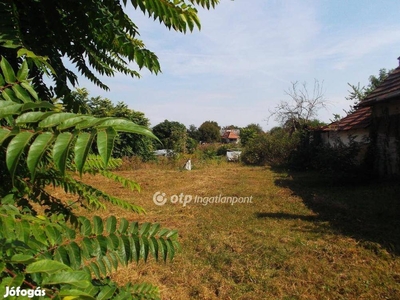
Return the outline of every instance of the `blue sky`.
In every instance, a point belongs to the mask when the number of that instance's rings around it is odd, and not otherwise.
[[[328,123],[334,114],[346,115],[343,110],[348,109],[351,103],[345,99],[349,89],[347,83],[367,85],[369,75],[377,75],[380,68],[392,69],[398,66],[397,58],[400,54],[400,1],[336,0],[303,1],[251,0],[221,0],[221,4],[211,11],[198,9],[203,29],[187,35],[170,31],[158,23],[129,8],[129,14],[138,26],[141,37],[147,47],[158,55],[163,72],[157,76],[142,70],[142,79],[133,79],[122,74],[103,79],[112,91],[106,92],[96,87],[84,78],[80,78],[80,86],[88,89],[91,96],[100,96],[108,98],[115,102],[123,101],[132,109],[144,112],[154,126],[166,119],[180,122],[188,126],[192,124],[199,126],[206,120],[217,121],[220,126],[230,125],[245,126],[251,123],[259,123],[266,131],[277,124],[274,120],[266,121],[269,113],[280,101],[290,99],[284,94],[293,81],[306,82],[311,90],[315,79],[324,82],[324,92],[328,105],[326,109],[319,111],[318,118]]]

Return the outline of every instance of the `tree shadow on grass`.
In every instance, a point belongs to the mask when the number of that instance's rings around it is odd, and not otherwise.
[[[352,237],[359,241],[362,246],[377,252],[382,248],[394,255],[400,255],[400,186],[399,181],[380,181],[352,180],[344,178],[334,178],[330,176],[323,176],[319,173],[307,172],[283,172],[279,170],[274,170],[277,174],[275,185],[291,189],[294,195],[301,197],[306,206],[319,216],[314,220],[327,221],[335,232]],[[295,218],[310,218],[307,216],[289,216],[285,214],[269,214],[261,213],[260,217],[271,217],[288,219]]]

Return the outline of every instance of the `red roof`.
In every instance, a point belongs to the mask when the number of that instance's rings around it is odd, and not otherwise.
[[[392,100],[393,98],[400,97],[400,66],[399,66],[389,74],[387,78],[369,95],[358,105],[361,106],[369,106],[373,105],[377,102],[380,102]]]
[[[222,138],[227,139],[238,139],[239,137],[235,132],[231,131],[225,131],[223,135],[222,134]]]
[[[340,120],[323,127],[321,131],[337,131],[335,130],[344,131],[354,129],[359,129],[366,128],[370,125],[371,117],[371,107],[363,107],[358,109],[353,113],[345,117]]]

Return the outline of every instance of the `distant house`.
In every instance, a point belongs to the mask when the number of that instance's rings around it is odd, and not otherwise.
[[[400,174],[400,66],[398,66],[376,89],[361,102],[359,106],[366,109],[370,108],[372,113],[370,128],[370,138],[372,148],[374,169],[381,175],[386,176],[396,175]]]
[[[238,129],[229,129],[225,130],[221,130],[221,139],[223,143],[232,143],[236,144],[239,143],[240,139],[240,130]]]

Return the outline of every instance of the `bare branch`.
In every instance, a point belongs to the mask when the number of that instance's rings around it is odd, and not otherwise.
[[[312,92],[309,91],[306,81],[299,85],[299,82],[291,82],[291,86],[285,92],[286,95],[290,97],[290,100],[280,102],[273,110],[269,110],[270,114],[267,119],[268,120],[272,117],[283,126],[287,126],[292,127],[293,130],[296,130],[310,122],[314,118],[317,116],[318,111],[322,108],[326,108],[327,104],[324,94],[323,81],[321,82],[316,79],[315,78]]]

